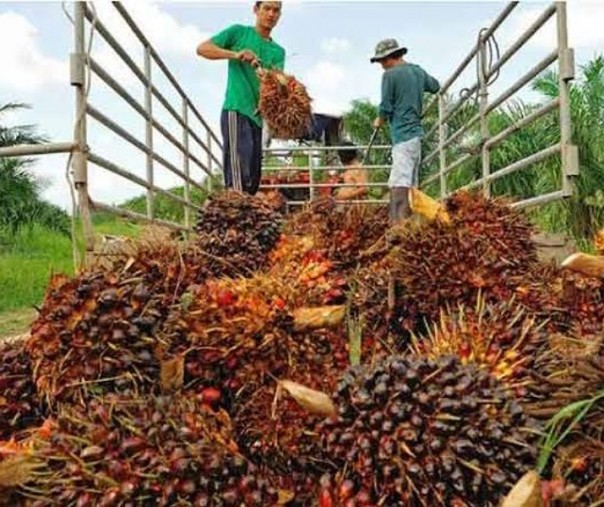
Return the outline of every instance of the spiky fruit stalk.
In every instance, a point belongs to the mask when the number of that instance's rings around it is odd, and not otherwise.
[[[479,193],[459,192],[447,200],[446,204],[451,220],[450,224],[436,222],[402,228],[398,246],[391,255],[393,275],[403,287],[398,303],[405,311],[412,329],[424,320],[437,320],[442,307],[464,303],[472,304],[480,290],[489,299],[506,300],[512,295],[514,287],[510,282],[513,276],[525,273],[536,261],[536,249],[531,240],[531,229],[526,218],[518,211],[512,209],[503,201],[486,199]]]
[[[462,364],[474,364],[484,369],[502,381],[522,399],[533,386],[533,378],[530,371],[534,363],[536,351],[546,343],[546,334],[543,329],[544,323],[539,323],[534,315],[524,307],[513,301],[492,304],[486,303],[483,297],[478,297],[474,307],[459,306],[456,310],[442,313],[440,321],[432,324],[427,333],[413,336],[411,346],[412,351],[420,357],[436,357],[444,355],[453,355],[459,358]]]
[[[371,494],[371,501],[383,505],[407,505],[411,507],[423,505],[426,498],[431,498],[431,505],[495,506],[519,478],[534,465],[536,451],[532,442],[531,425],[516,402],[509,398],[504,389],[495,378],[473,365],[464,365],[453,356],[432,359],[395,356],[370,369],[354,369],[344,376],[334,395],[334,401],[339,408],[339,416],[323,421],[319,428],[325,449],[343,467],[338,480],[352,480],[347,496]]]

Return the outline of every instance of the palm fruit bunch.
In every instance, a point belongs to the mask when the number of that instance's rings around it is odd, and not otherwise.
[[[318,428],[326,452],[342,467],[340,473],[331,479],[339,488],[320,492],[323,497],[330,496],[336,505],[356,505],[355,498],[362,504],[424,506],[428,497],[432,506],[495,507],[523,474],[534,466],[536,453],[533,443],[533,424],[496,378],[474,365],[465,365],[453,355],[430,358],[407,356],[392,356],[370,368],[353,368],[342,379],[333,397],[339,415],[324,420]]]
[[[270,256],[269,273],[292,287],[294,295],[293,303],[297,306],[309,306],[339,304],[345,302],[348,283],[346,278],[327,257],[324,251],[314,248],[315,240],[310,236],[283,235]]]
[[[98,273],[86,273],[71,279],[56,275],[50,282],[40,314],[32,327],[31,337],[27,341],[26,347],[34,365],[34,377],[38,391],[49,403],[81,396],[88,387],[110,391],[153,385],[158,372],[158,364],[153,355],[153,345],[156,339],[149,337],[162,319],[161,310],[157,307],[146,308],[153,296],[148,287],[135,279],[130,283],[122,284],[120,277]]]
[[[293,76],[284,73],[278,70],[262,70],[260,77],[260,85],[258,109],[260,114],[266,123],[273,138],[285,140],[298,139],[305,136],[309,132],[312,120],[311,111],[311,100],[305,86]]]
[[[286,311],[289,303],[288,288],[272,278],[264,275],[257,275],[252,278],[227,279],[212,279],[201,285],[192,286],[182,297],[180,306],[175,307],[162,328],[160,335],[166,347],[158,355],[162,360],[184,354],[186,384],[191,382],[223,390],[225,402],[229,392],[237,392],[243,385],[252,389],[263,383],[269,370],[279,374],[287,367],[287,359],[291,353],[292,341],[289,335],[293,329],[293,319]]]
[[[321,417],[309,412],[290,396],[282,393],[274,384],[260,387],[238,406],[233,419],[234,432],[241,450],[250,460],[273,474],[280,489],[291,491],[295,496],[295,505],[309,505],[315,494],[316,484],[321,474],[332,470],[331,461],[323,452],[314,430]],[[297,374],[293,378],[311,380],[308,385],[323,385],[326,391],[337,383],[340,371],[335,369],[331,371],[324,369],[321,376]]]
[[[288,230],[294,233],[310,235],[313,239],[316,249],[324,251],[325,255],[341,269],[346,270],[353,269],[364,262],[378,258],[386,253],[385,233],[388,226],[388,217],[387,210],[384,206],[374,207],[359,205],[355,205],[343,207],[337,205],[335,199],[327,197],[312,201],[308,207],[296,215],[289,223]]]
[[[152,389],[156,383],[159,365],[154,353],[158,343],[156,332],[168,313],[169,307],[190,282],[205,278],[205,266],[202,259],[196,257],[193,248],[184,253],[172,243],[140,249],[136,257],[124,258],[121,262],[116,259],[112,269],[81,273],[73,278],[57,275],[50,282],[39,314],[31,329],[31,335],[26,344],[26,350],[32,361],[35,382],[40,396],[52,402],[84,395],[90,389],[100,392],[106,392],[136,389]]]
[[[198,234],[197,245],[208,256],[206,261],[215,276],[249,276],[250,273],[264,268],[268,260],[268,255],[278,242],[283,218],[272,199],[252,196],[234,191],[225,191],[211,195],[200,214],[195,230]]]
[[[512,279],[524,273],[536,263],[536,249],[531,239],[531,227],[522,213],[509,207],[506,202],[498,199],[486,199],[482,194],[460,191],[445,201],[450,223],[439,221],[423,224],[410,224],[400,229],[399,245],[392,251],[390,259],[393,275],[403,288],[398,302],[405,310],[407,320],[413,328],[424,320],[437,320],[443,306],[465,303],[472,304],[480,290],[489,300],[508,300],[513,293]]]
[[[44,413],[43,408],[38,398],[35,386],[32,380],[32,366],[29,356],[25,353],[23,340],[14,342],[0,343],[0,441],[8,439],[22,430],[27,429],[40,423]]]
[[[577,336],[592,336],[599,335],[603,329],[604,315],[604,285],[601,278],[593,277],[556,266],[552,264],[536,266],[520,279],[516,291],[517,299],[542,318],[547,320],[547,328],[552,332],[572,333]]]
[[[56,417],[56,428],[48,441],[36,442],[34,458],[42,464],[23,489],[37,500],[34,504],[41,507],[49,505],[82,506],[195,505],[230,506],[277,505],[278,493],[264,474],[240,454],[232,438],[229,418],[224,412],[212,413],[193,397],[165,397],[131,398],[109,395],[92,399],[87,407],[75,405],[60,407]]]
[[[489,372],[514,391],[518,399],[528,396],[534,385],[531,373],[537,351],[546,344],[546,333],[543,328],[544,324],[539,322],[531,312],[516,302],[510,301],[487,303],[483,297],[478,297],[473,307],[460,306],[456,310],[442,313],[439,321],[433,323],[424,335],[413,335],[411,348],[416,355],[423,357],[436,357],[444,355],[453,355],[459,358],[462,364],[474,364]]]

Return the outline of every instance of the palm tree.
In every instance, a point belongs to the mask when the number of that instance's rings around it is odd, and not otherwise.
[[[0,231],[6,231],[13,234],[24,226],[37,223],[65,234],[69,234],[69,222],[66,213],[56,206],[42,200],[39,195],[41,190],[41,184],[29,170],[33,160],[26,158],[1,157],[0,162]],[[32,125],[7,126],[2,124],[2,116],[9,112],[27,108],[26,104],[12,102],[0,106],[0,147],[14,146],[20,144],[39,144],[47,139],[36,132],[36,127]]]
[[[581,76],[570,88],[570,103],[572,123],[572,139],[579,149],[579,164],[580,174],[575,181],[575,193],[568,202],[549,207],[549,213],[544,216],[544,226],[556,230],[564,229],[570,232],[577,238],[591,238],[604,221],[604,145],[604,56],[600,55],[581,67]],[[558,74],[551,70],[534,81],[533,88],[549,99],[559,96]],[[537,189],[559,187],[561,178],[558,166],[551,163],[548,171],[542,171]],[[557,115],[550,115],[543,121],[555,124],[558,120]],[[550,144],[559,140],[553,137]]]

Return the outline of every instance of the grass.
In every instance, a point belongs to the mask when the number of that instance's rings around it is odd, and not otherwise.
[[[36,314],[35,310],[32,308],[21,309],[13,310],[0,313],[0,341],[4,338],[13,336],[23,334],[27,331]]]
[[[0,337],[25,332],[34,314],[34,307],[41,304],[47,283],[53,273],[74,274],[72,246],[70,237],[38,225],[21,229],[15,234],[0,234]],[[140,230],[139,226],[118,218],[104,214],[96,214],[93,220],[95,233],[129,236],[136,236]],[[78,239],[78,248],[82,249],[82,242]]]

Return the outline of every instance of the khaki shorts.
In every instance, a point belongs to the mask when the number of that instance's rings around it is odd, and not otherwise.
[[[410,187],[417,186],[419,182],[419,172],[421,160],[421,138],[419,137],[407,141],[396,144],[392,147],[392,166],[388,182],[389,188],[398,187]]]

